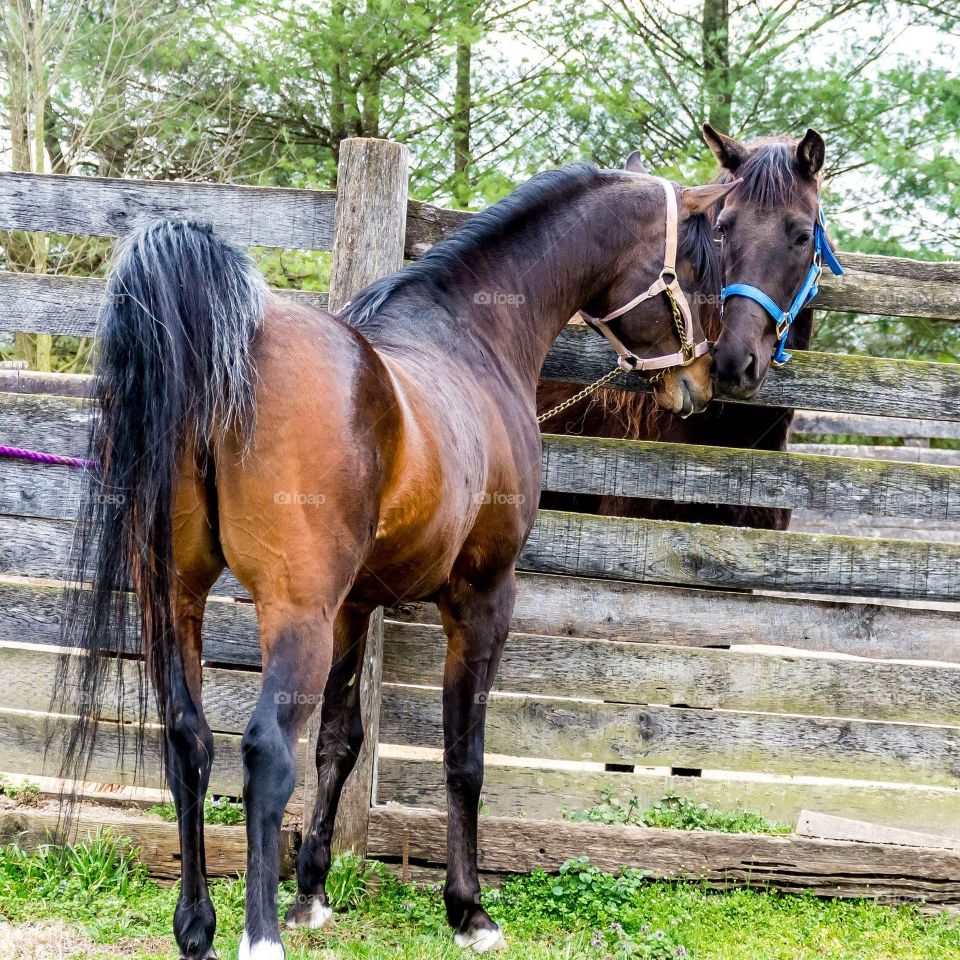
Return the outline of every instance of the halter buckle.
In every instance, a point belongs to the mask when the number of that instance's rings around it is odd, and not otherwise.
[[[668,287],[679,280],[677,274],[675,267],[664,266],[659,275],[659,279]]]
[[[635,372],[637,369],[640,362],[639,358],[635,355],[631,353],[629,354],[619,355],[617,363],[621,370],[628,373]]]
[[[792,318],[788,313],[784,313],[780,319],[776,324],[776,336],[778,341],[783,339],[789,331],[792,322]]]

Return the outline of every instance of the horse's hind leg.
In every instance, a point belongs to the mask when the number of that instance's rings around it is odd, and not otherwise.
[[[347,603],[341,608],[335,624],[333,662],[324,692],[320,727],[316,751],[316,764],[318,783],[316,803],[297,856],[298,893],[286,916],[287,924],[318,928],[328,921],[332,913],[325,890],[325,884],[331,863],[331,843],[335,819],[343,785],[355,765],[364,737],[359,690],[370,611]]]
[[[225,564],[208,518],[202,481],[196,476],[186,476],[180,483],[174,522],[175,536],[174,554],[177,570],[174,600],[176,640],[169,657],[165,717],[167,779],[176,806],[181,854],[181,889],[174,917],[175,937],[185,960],[202,960],[216,956],[213,946],[216,919],[206,884],[203,811],[213,756],[213,737],[202,708],[201,689],[202,622],[206,596]]]
[[[280,861],[280,834],[283,815],[295,785],[297,741],[301,731],[319,699],[330,669],[333,643],[333,614],[338,604],[328,598],[307,604],[296,604],[282,598],[257,596],[264,664],[261,694],[241,741],[244,761],[244,799],[247,823],[247,881],[245,929],[239,952],[240,960],[282,960],[284,953],[280,942],[277,915],[277,897]]]
[[[501,931],[480,904],[480,889],[477,871],[477,825],[484,764],[484,729],[487,697],[494,681],[515,602],[515,580],[512,566],[481,587],[474,578],[454,578],[438,600],[448,640],[443,687],[444,756],[448,807],[448,859],[444,897],[448,921],[455,930],[457,945],[484,952],[506,946]]]

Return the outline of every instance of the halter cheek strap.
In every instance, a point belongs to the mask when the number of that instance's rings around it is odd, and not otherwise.
[[[647,290],[619,308],[600,318],[594,318],[581,309],[579,312],[585,323],[605,337],[618,355],[618,366],[625,371],[657,371],[676,366],[687,366],[709,351],[709,343],[705,338],[694,344],[694,325],[690,306],[678,281],[676,270],[679,219],[677,199],[674,184],[662,178],[652,177],[662,187],[666,200],[664,265],[658,277]],[[670,301],[681,346],[678,352],[651,358],[641,358],[627,348],[623,343],[608,327],[609,322],[627,313],[642,303],[664,293]]]
[[[818,209],[817,220],[814,230],[814,247],[813,260],[802,283],[789,308],[785,312],[763,291],[750,284],[736,283],[723,287],[720,294],[722,305],[730,296],[739,296],[752,300],[764,308],[776,324],[777,345],[771,362],[776,366],[783,366],[791,357],[785,348],[790,329],[797,316],[816,296],[819,289],[818,284],[824,261],[834,275],[844,275],[844,270],[830,247],[826,234],[822,209]]]

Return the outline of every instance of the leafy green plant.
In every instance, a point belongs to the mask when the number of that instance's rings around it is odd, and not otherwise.
[[[205,803],[204,810],[204,819],[206,824],[227,825],[235,825],[245,822],[245,813],[242,803],[233,802],[226,798],[221,798],[214,800],[208,798]],[[148,808],[147,813],[159,817],[168,822],[175,822],[177,818],[175,806],[172,802],[165,802]]]
[[[36,806],[43,795],[38,785],[30,781],[25,781],[18,785],[13,785],[0,777],[0,795],[5,795],[25,806]]]
[[[561,808],[562,815],[569,820],[618,825],[629,825],[686,830],[708,830],[729,833],[756,833],[781,835],[791,833],[792,829],[789,825],[768,819],[755,812],[741,809],[721,810],[687,797],[669,793],[657,804],[646,806],[640,798],[633,795],[621,800],[612,789],[602,790],[600,803],[585,810],[575,811],[568,807]]]
[[[367,860],[347,851],[334,857],[326,883],[326,890],[330,907],[340,911],[357,908],[369,895],[371,882],[382,873],[382,865],[375,861]]]

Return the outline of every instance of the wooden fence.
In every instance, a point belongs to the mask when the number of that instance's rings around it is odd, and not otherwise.
[[[497,687],[490,701],[480,863],[489,872],[557,867],[566,857],[588,854],[600,865],[635,864],[658,876],[697,876],[715,884],[764,883],[834,894],[960,902],[960,855],[790,837],[702,835],[588,825],[562,819],[561,807],[588,808],[604,790],[654,803],[670,790],[727,808],[740,804],[785,821],[807,809],[960,836],[960,544],[919,534],[960,522],[960,474],[952,450],[807,444],[782,453],[556,436],[544,438],[545,489],[793,508],[820,517],[853,517],[918,529],[915,538],[750,530],[542,512],[522,556],[518,604]],[[345,144],[339,199],[332,192],[0,174],[0,228],[113,237],[162,215],[206,218],[224,236],[248,245],[333,251],[336,303],[401,257],[418,257],[468,216],[405,199],[405,151],[377,140]],[[379,733],[348,790],[346,841],[382,858],[439,866],[445,858],[439,688],[444,641],[434,607],[416,603],[390,611],[374,636],[363,679],[367,720]],[[59,631],[60,597],[83,479],[69,470],[0,459],[0,770],[37,775],[56,772],[52,754],[43,768],[44,726],[70,723],[47,715]],[[960,366],[798,351],[790,365],[771,372],[755,404],[800,406],[802,434],[951,438],[960,437]],[[259,652],[253,608],[234,578],[223,576],[208,606],[205,625],[205,707],[217,742],[211,792],[236,796],[241,784],[240,736],[258,692]],[[960,265],[843,254],[847,275],[824,278],[819,307],[960,321]],[[0,396],[0,442],[82,456],[90,412],[79,397],[86,380],[6,371]],[[0,273],[0,330],[93,335],[103,284],[98,280]],[[92,780],[162,786],[158,730],[139,771],[117,762],[124,703],[116,702],[103,715]],[[586,384],[609,368],[609,347],[583,327],[569,327],[549,355],[543,376]],[[175,835],[169,825],[141,822],[127,825],[162,874],[176,872]],[[241,869],[242,838],[214,830],[213,872]],[[3,836],[37,834],[46,823],[42,815],[0,828]],[[311,763],[302,763],[292,814],[310,793]],[[404,222],[393,243],[375,225]],[[323,304],[324,295],[285,292]]]

